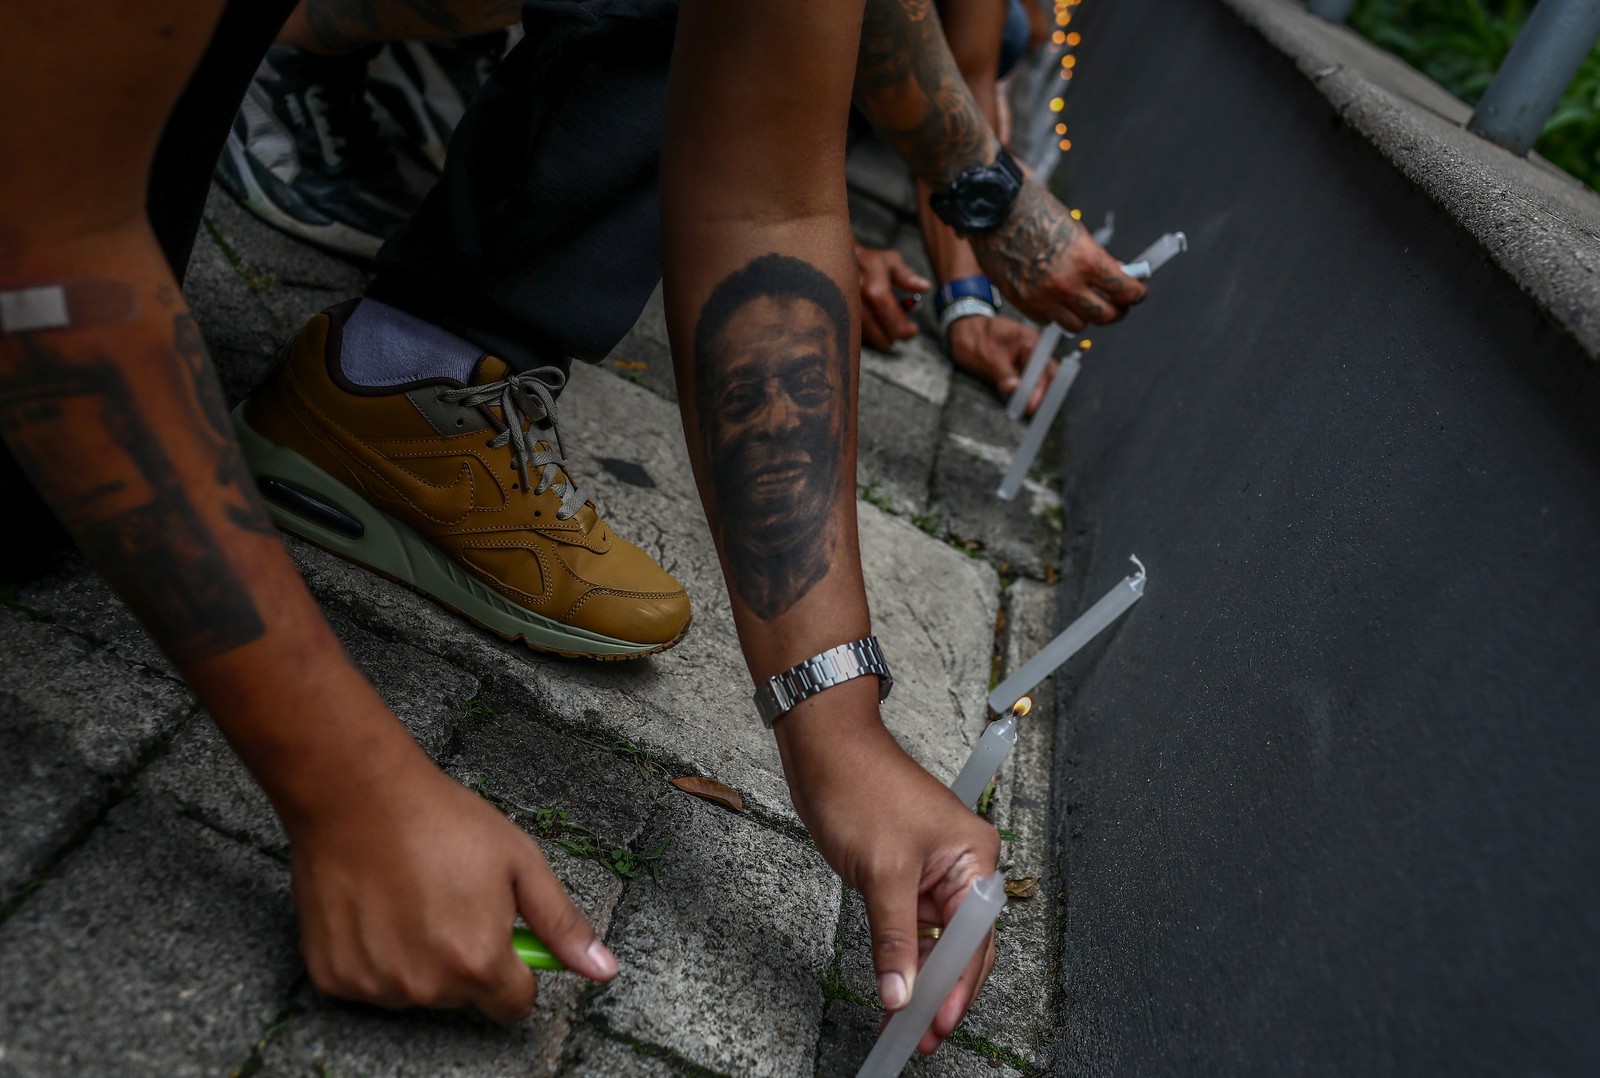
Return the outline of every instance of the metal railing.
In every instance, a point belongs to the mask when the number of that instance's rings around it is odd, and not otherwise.
[[[1538,138],[1565,91],[1600,36],[1600,0],[1539,0],[1502,64],[1480,100],[1467,128],[1519,155],[1526,155]],[[1355,0],[1307,0],[1308,11],[1331,22],[1344,24],[1355,6]]]

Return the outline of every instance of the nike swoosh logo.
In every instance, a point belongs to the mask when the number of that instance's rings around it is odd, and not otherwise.
[[[463,459],[453,481],[442,485],[428,480],[370,445],[362,445],[356,459],[394,492],[394,496],[430,521],[443,526],[460,525],[477,507],[477,482],[469,459]]]

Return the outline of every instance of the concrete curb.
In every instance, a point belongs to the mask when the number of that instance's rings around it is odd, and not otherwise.
[[[1293,62],[1348,126],[1475,237],[1487,255],[1594,359],[1600,359],[1600,196],[1536,155],[1524,160],[1464,129],[1471,109],[1424,76],[1346,28],[1321,20],[1289,0],[1221,0],[1237,17]]]

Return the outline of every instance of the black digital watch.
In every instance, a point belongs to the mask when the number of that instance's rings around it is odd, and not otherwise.
[[[1023,175],[1020,168],[1005,148],[1000,147],[994,164],[967,168],[943,191],[932,194],[930,198],[931,209],[946,223],[962,235],[995,227],[1006,218],[1022,187]]]

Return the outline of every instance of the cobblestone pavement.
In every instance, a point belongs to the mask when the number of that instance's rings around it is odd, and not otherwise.
[[[603,367],[578,369],[561,405],[570,462],[615,525],[686,582],[696,607],[696,626],[682,646],[643,662],[596,666],[538,655],[485,636],[411,593],[292,539],[288,546],[350,653],[436,761],[540,837],[557,871],[622,961],[622,975],[599,989],[565,973],[545,976],[536,1013],[510,1029],[462,1015],[387,1012],[330,1000],[310,989],[297,954],[284,837],[265,801],[126,609],[71,551],[49,561],[5,594],[0,621],[0,1033],[0,1075],[429,1075],[851,1075],[879,1024],[862,902],[824,864],[790,807],[774,744],[754,718],[727,602],[682,443],[661,309],[656,302]],[[885,718],[908,748],[937,775],[951,778],[984,725],[986,688],[1051,635],[1062,521],[1055,477],[1040,474],[1027,496],[1008,506],[991,495],[1022,429],[1006,420],[993,393],[953,371],[928,332],[890,354],[865,354],[861,396],[860,529],[876,629],[900,681]],[[1053,719],[1045,692],[987,810],[1003,833],[1006,874],[1041,877],[1039,896],[1006,909],[995,976],[957,1036],[909,1075],[1042,1074],[1049,1066],[1059,885],[1044,844]],[[312,312],[361,290],[361,271],[281,237],[214,192],[186,288],[234,400],[260,380],[278,343]],[[920,245],[883,165],[859,154],[852,167],[857,228],[922,264]],[[742,815],[678,792],[669,778],[711,776],[743,793]],[[587,827],[607,850],[628,851],[610,865],[560,848],[563,826]]]

